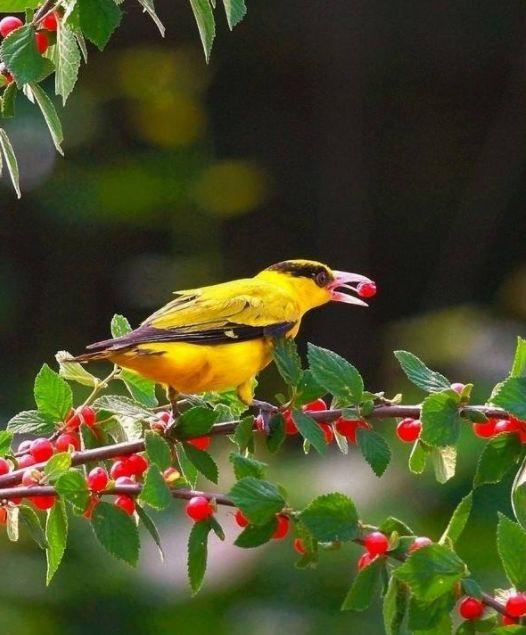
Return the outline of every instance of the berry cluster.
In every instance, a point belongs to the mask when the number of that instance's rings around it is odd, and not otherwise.
[[[510,417],[506,419],[496,419],[490,418],[485,422],[477,423],[473,423],[473,430],[476,435],[482,438],[490,438],[503,433],[513,433],[519,435],[520,440],[522,443],[526,443],[526,422],[520,420],[514,417]]]
[[[174,419],[169,411],[159,412],[156,419],[150,424],[150,428],[154,431],[162,435],[166,434]],[[210,447],[212,440],[210,436],[202,435],[204,436],[194,437],[185,441],[200,450],[205,451]]]

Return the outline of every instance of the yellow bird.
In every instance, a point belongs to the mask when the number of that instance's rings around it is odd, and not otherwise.
[[[281,336],[296,337],[303,315],[309,310],[332,301],[367,306],[365,302],[341,289],[358,292],[350,283],[373,283],[363,275],[332,270],[322,263],[306,260],[289,260],[272,265],[252,278],[236,280],[206,287],[175,292],[176,298],[146,319],[138,328],[123,336],[89,345],[86,349],[95,351],[76,357],[74,361],[87,361],[105,359],[168,387],[172,393],[194,394],[209,391],[219,391],[235,388],[241,400],[249,406],[253,400],[253,379],[272,359],[273,338]]]

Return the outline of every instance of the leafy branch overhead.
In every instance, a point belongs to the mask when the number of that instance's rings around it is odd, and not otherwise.
[[[0,16],[0,34],[3,38],[0,49],[0,119],[9,119],[15,116],[15,106],[19,91],[40,109],[57,151],[63,155],[61,145],[63,138],[62,127],[55,105],[42,84],[49,85],[48,79],[54,76],[54,91],[64,107],[76,84],[82,61],[87,62],[88,56],[86,41],[103,51],[125,14],[120,0],[3,0],[0,5],[1,13],[24,13],[25,20],[13,15]],[[207,63],[210,57],[215,34],[215,19],[218,8],[213,0],[189,0],[189,4],[195,18]],[[5,130],[0,127],[0,176],[5,165],[17,194],[20,198],[19,172],[15,153]],[[222,0],[223,7],[229,28],[233,29],[246,15],[245,0]],[[143,11],[150,17],[163,37],[166,29],[156,11],[154,0],[137,0]]]
[[[153,514],[172,511],[174,501],[183,501],[192,526],[188,540],[188,578],[193,594],[203,586],[211,540],[227,540],[222,524],[227,521],[241,528],[233,544],[248,550],[292,535],[298,568],[316,567],[319,559],[351,541],[365,547],[341,608],[345,611],[363,611],[381,597],[386,633],[452,632],[453,619],[463,618],[455,633],[500,632],[505,625],[518,623],[526,613],[526,574],[525,451],[526,423],[518,417],[526,401],[522,387],[526,367],[525,342],[520,339],[509,376],[495,387],[486,405],[470,404],[471,385],[454,384],[410,353],[399,351],[395,354],[408,379],[427,394],[419,405],[403,404],[401,394],[393,399],[367,390],[359,370],[334,352],[309,344],[306,368],[293,340],[277,339],[274,348],[275,362],[285,384],[280,406],[264,405],[252,413],[230,392],[181,397],[174,413],[151,382],[115,366],[105,379],[92,374],[63,351],[57,352],[58,371],[45,363],[34,380],[34,407],[12,417],[6,430],[0,432],[0,520],[13,542],[26,532],[46,553],[48,585],[57,573],[66,550],[71,516],[80,516],[92,525],[94,537],[109,554],[132,566],[137,565],[143,531],[151,537],[164,559],[161,539]],[[469,429],[485,440],[473,482],[474,491],[467,493],[445,521],[442,536],[420,536],[397,517],[387,517],[376,527],[364,522],[354,501],[339,491],[318,496],[302,508],[296,507],[293,494],[271,479],[270,466],[256,457],[255,436],[260,436],[272,455],[288,440],[301,439],[304,451],[325,455],[336,448],[346,455],[354,446],[378,478],[388,470],[393,450],[380,420],[395,421],[398,440],[412,445],[408,470],[419,475],[429,461],[439,484],[454,477],[461,431]],[[517,471],[511,494],[515,519],[500,516],[495,544],[510,589],[486,593],[472,577],[468,565],[454,548],[469,522],[479,486],[500,482],[512,470]],[[211,457],[210,446],[221,437],[230,436],[229,466],[236,481],[228,493],[197,489],[203,483],[217,483],[225,468]],[[128,320],[116,315],[110,323],[113,338],[130,331]],[[78,386],[90,394],[79,402],[76,398]],[[31,435],[31,439],[15,440],[17,434]],[[221,506],[233,511],[225,517],[220,512]]]

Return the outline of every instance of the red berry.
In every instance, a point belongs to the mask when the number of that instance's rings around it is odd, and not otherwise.
[[[484,611],[484,607],[482,602],[476,598],[470,597],[465,597],[461,602],[459,606],[459,612],[462,618],[469,620],[476,619],[480,618]]]
[[[334,433],[333,429],[331,425],[326,423],[321,423],[319,424],[324,434],[326,443],[329,444],[334,440]]]
[[[181,479],[181,474],[176,468],[172,467],[168,467],[163,473],[163,477],[165,481],[169,484],[176,482],[180,477]]]
[[[463,391],[465,387],[465,385],[461,383],[457,382],[451,384],[450,388],[459,394],[461,394]]]
[[[80,450],[80,440],[78,436],[72,433],[64,432],[56,439],[55,443],[55,447],[57,451],[62,452],[68,452],[71,445],[75,451]]]
[[[29,449],[31,445],[32,441],[33,440],[27,439],[26,439],[19,444],[17,452],[21,454],[29,452]]]
[[[509,418],[511,419],[501,419],[496,422],[494,430],[495,434],[506,433],[516,433],[520,431],[520,426],[517,420]]]
[[[285,433],[290,436],[295,435],[299,432],[298,431],[290,410],[284,410],[283,414],[285,425]]]
[[[1,525],[5,525],[7,522],[7,511],[5,507],[1,507],[0,510],[0,523]]]
[[[14,80],[13,75],[10,73],[6,71],[5,73],[4,71],[4,77],[7,85],[12,83]]]
[[[260,414],[256,416],[254,421],[256,428],[259,432],[266,432],[265,420],[263,416],[263,415]]]
[[[132,515],[135,511],[135,502],[133,498],[129,496],[125,495],[120,495],[115,498],[114,505],[119,507],[129,515]]]
[[[365,537],[364,541],[364,545],[370,555],[374,556],[379,555],[385,554],[389,547],[389,542],[387,538],[383,533],[377,531],[369,534]]]
[[[161,421],[165,424],[169,424],[172,420],[172,416],[170,412],[168,411],[162,411],[157,415]]]
[[[34,468],[30,467],[24,471],[22,477],[21,482],[23,486],[28,487],[35,485],[37,485],[42,477],[42,472]]]
[[[306,549],[303,542],[300,538],[296,538],[294,541],[293,545],[296,552],[302,555],[306,553]]]
[[[235,514],[235,520],[238,525],[243,528],[247,526],[249,523],[248,519],[246,518],[242,512],[238,509]]]
[[[29,499],[33,504],[36,507],[41,510],[46,510],[51,508],[55,504],[56,496],[40,496],[38,497],[32,497]]]
[[[38,31],[35,35],[35,40],[36,46],[38,51],[41,55],[45,53],[49,45],[48,38],[46,34]]]
[[[95,426],[96,420],[96,413],[94,409],[88,406],[84,406],[83,408],[78,408],[75,410],[70,412],[70,416],[66,419],[66,426],[68,430],[77,430],[82,422],[89,427]]]
[[[418,439],[421,431],[422,425],[421,421],[417,419],[407,418],[399,422],[397,426],[396,431],[397,435],[401,441],[408,443],[412,443]]]
[[[354,420],[348,420],[343,418],[339,418],[335,423],[335,427],[338,433],[346,437],[349,443],[354,444],[356,443],[357,428],[370,428],[369,424],[365,421],[360,419]]]
[[[478,436],[482,438],[489,438],[495,435],[495,426],[498,420],[490,418],[487,422],[473,423],[473,432]]]
[[[519,594],[512,595],[508,598],[505,606],[507,614],[512,617],[520,617],[526,613],[526,595],[521,593],[517,593]]]
[[[50,440],[46,438],[36,438],[31,444],[29,450],[30,454],[32,455],[36,462],[40,462],[47,461],[53,454],[54,449],[52,444]]]
[[[131,454],[128,458],[126,463],[131,476],[132,475],[140,477],[145,472],[148,467],[148,462],[146,458],[141,455],[135,454]]]
[[[376,557],[367,552],[365,552],[359,559],[357,563],[357,567],[359,571],[360,571],[371,563]]]
[[[4,458],[0,458],[0,475],[2,475],[6,474],[11,470],[11,466],[9,462],[5,459]]]
[[[359,296],[365,298],[369,298],[375,296],[377,292],[376,284],[373,282],[360,282],[357,287],[357,292]]]
[[[289,528],[289,522],[290,524],[289,517],[279,514],[277,516],[277,525],[276,529],[272,535],[272,539],[278,540],[283,539],[287,535]]]
[[[9,500],[15,505],[19,505],[22,502],[23,498],[21,497],[13,497]]]
[[[31,466],[35,464],[37,462],[31,454],[26,454],[22,456],[17,458],[17,459],[18,468],[26,468]]]
[[[47,14],[41,21],[39,25],[43,28],[49,31],[56,31],[58,26],[57,19],[57,14],[54,12]]]
[[[90,490],[97,492],[103,491],[107,486],[109,479],[107,472],[104,468],[100,467],[94,467],[89,473],[87,479],[87,483]]]
[[[302,408],[305,412],[316,412],[323,411],[327,410],[327,405],[323,399],[319,398],[304,405]]]
[[[115,480],[115,484],[116,486],[129,485],[134,485],[136,484],[134,480],[130,477],[126,476],[120,476]]]
[[[207,436],[200,436],[202,437],[197,437],[190,439],[186,442],[198,449],[203,451],[207,450],[211,443],[211,437]]]
[[[207,498],[200,496],[195,496],[190,499],[187,504],[185,510],[187,514],[193,521],[198,522],[206,519],[213,515],[214,511],[213,507]]]
[[[506,626],[509,625],[511,625],[518,624],[518,620],[514,618],[505,615],[503,616],[502,617],[502,624]]]
[[[112,466],[110,470],[110,474],[111,478],[115,480],[122,476],[131,476],[132,472],[130,468],[129,462],[127,458],[123,458],[122,460],[117,460]]]
[[[408,553],[412,553],[423,547],[433,544],[430,538],[426,537],[417,537],[409,547],[408,549]]]
[[[19,18],[12,16],[8,16],[0,20],[0,34],[5,37],[14,30],[22,26],[23,26],[23,22]]]

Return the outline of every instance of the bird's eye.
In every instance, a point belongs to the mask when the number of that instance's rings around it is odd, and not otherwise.
[[[315,279],[317,285],[321,287],[325,287],[327,284],[329,280],[327,272],[323,271],[321,271],[316,275]]]

